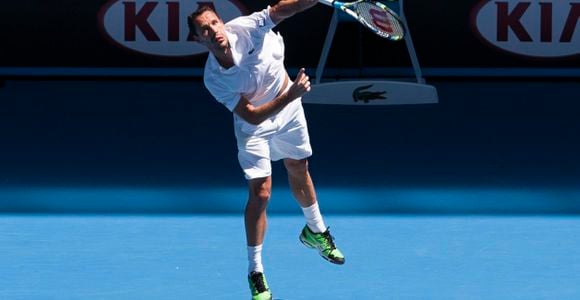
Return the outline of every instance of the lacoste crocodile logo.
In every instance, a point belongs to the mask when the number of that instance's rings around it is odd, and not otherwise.
[[[375,91],[377,92],[370,91],[364,91],[368,89],[369,89],[374,85],[370,84],[372,85],[367,85],[359,87],[353,90],[352,96],[354,101],[355,102],[362,101],[365,103],[369,103],[369,101],[374,100],[385,100],[386,98],[387,97],[383,96],[387,92],[385,91]]]

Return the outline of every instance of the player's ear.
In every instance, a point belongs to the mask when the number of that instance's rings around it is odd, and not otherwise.
[[[198,42],[197,36],[190,30],[188,36],[187,40],[190,41]]]
[[[191,16],[188,16],[187,19],[189,31],[188,38],[187,40],[190,41],[198,41],[197,38],[197,36],[195,30],[196,30],[194,20]]]

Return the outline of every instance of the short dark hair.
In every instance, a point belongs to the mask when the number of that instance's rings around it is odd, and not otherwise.
[[[195,19],[202,14],[208,11],[213,12],[216,16],[220,17],[211,5],[199,5],[197,9],[190,15],[187,17],[188,25],[189,29],[191,33],[192,34],[196,36],[197,34],[195,26]]]

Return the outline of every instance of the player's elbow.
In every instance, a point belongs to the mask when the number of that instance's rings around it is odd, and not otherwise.
[[[253,125],[258,125],[263,121],[260,115],[260,114],[256,108],[250,105],[249,104],[246,108],[239,113],[237,114],[245,121]]]
[[[234,109],[234,113],[238,115],[242,119],[246,122],[256,126],[262,122],[259,110],[255,107],[245,98],[241,98],[241,99]]]
[[[262,121],[262,120],[256,116],[251,116],[247,118],[246,117],[245,121],[253,125],[258,125],[263,122]]]

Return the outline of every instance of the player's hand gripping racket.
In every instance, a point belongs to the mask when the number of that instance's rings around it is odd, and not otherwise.
[[[347,3],[330,0],[317,0],[321,3],[341,10],[345,12],[356,19],[362,24],[376,34],[384,38],[395,41],[403,39],[405,35],[405,30],[402,21],[396,13],[383,4],[379,2],[368,0],[361,0]]]

